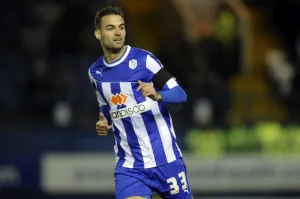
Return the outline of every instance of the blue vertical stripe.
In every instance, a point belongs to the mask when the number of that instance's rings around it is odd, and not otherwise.
[[[153,113],[150,109],[149,111],[142,113],[141,113],[143,121],[145,124],[146,129],[149,137],[152,148],[156,163],[156,165],[167,162],[166,154],[164,152],[163,144],[160,136],[157,124],[154,117]],[[137,103],[141,103],[147,100],[144,97],[139,93],[136,90],[138,86],[138,84],[136,83],[132,83],[132,90]]]
[[[134,158],[134,168],[140,167],[138,168],[144,168],[144,164],[143,157],[141,151],[141,150],[136,133],[134,130],[130,117],[125,118],[121,119],[124,126],[126,132],[127,140],[129,146],[131,150],[132,155]],[[121,93],[120,83],[111,83],[111,90],[112,94],[116,95]],[[125,108],[127,106],[123,105],[118,105],[117,109]]]
[[[120,132],[119,129],[118,130],[114,124],[114,131],[117,142],[116,144],[117,144],[118,151],[117,155],[119,158],[119,159],[116,166],[118,167],[122,167],[125,161],[125,152],[121,146],[120,144],[121,142]]]
[[[180,153],[176,145],[176,139],[173,135],[171,131],[171,121],[170,121],[171,119],[168,111],[166,107],[163,103],[159,103],[159,109],[168,127],[170,135],[171,135],[172,140],[172,144],[173,148],[176,158],[177,158],[181,157]]]
[[[118,151],[117,156],[119,157],[119,161],[117,162],[117,166],[122,166],[124,164],[125,160],[125,152],[121,146],[120,145],[121,138],[120,136],[120,132],[115,125],[113,125],[114,127],[114,133],[117,141],[118,142],[114,144],[117,144]],[[107,104],[108,105],[109,105],[108,101],[106,101],[110,99],[106,99],[104,94],[103,92],[102,83],[98,82],[97,85],[97,86],[99,93],[100,93]],[[115,143],[115,140],[114,141]]]

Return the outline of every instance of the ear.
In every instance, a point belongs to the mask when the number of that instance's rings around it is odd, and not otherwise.
[[[101,40],[101,34],[99,30],[95,30],[94,33],[95,37],[99,40]]]

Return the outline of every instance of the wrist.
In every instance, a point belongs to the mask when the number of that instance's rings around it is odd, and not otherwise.
[[[160,102],[161,100],[162,102],[162,95],[158,92],[156,92],[156,101]]]

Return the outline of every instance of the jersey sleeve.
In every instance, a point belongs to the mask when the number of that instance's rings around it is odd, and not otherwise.
[[[152,55],[150,55],[148,54],[146,58],[146,67],[148,70],[150,79],[153,79],[154,75],[158,73],[160,70],[164,68],[163,66],[157,58]]]
[[[178,84],[175,78],[166,70],[158,59],[152,55],[147,55],[146,62],[146,67],[148,70],[148,76],[149,76],[151,81],[153,82],[154,86],[160,90],[166,90],[171,89],[177,86],[178,86]]]
[[[99,107],[101,107],[105,105],[107,105],[107,104],[99,92],[97,88],[97,82],[93,77],[91,74],[90,69],[88,71],[88,75],[92,85],[93,85],[94,88],[96,93],[96,97],[99,105]]]

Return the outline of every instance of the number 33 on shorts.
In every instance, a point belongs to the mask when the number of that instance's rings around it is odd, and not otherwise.
[[[187,181],[186,177],[185,172],[182,172],[178,173],[178,176],[180,180],[180,184],[179,185],[175,177],[168,178],[167,181],[167,182],[170,186],[170,191],[171,195],[173,195],[179,193],[180,189],[180,188],[185,192],[189,193],[188,187],[187,185]]]

